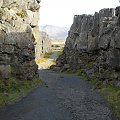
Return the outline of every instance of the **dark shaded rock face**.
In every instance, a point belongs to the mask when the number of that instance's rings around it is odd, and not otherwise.
[[[117,9],[103,9],[99,11],[99,13],[96,12],[93,16],[91,15],[75,15],[74,17],[74,21],[71,27],[67,38],[65,47],[63,53],[57,60],[57,65],[55,66],[61,67],[64,71],[65,69],[64,65],[68,64],[69,66],[70,67],[66,69],[73,69],[75,70],[80,69],[84,70],[89,77],[96,76],[102,80],[110,82],[112,82],[116,85],[120,85],[120,57],[120,7],[115,8]]]
[[[39,16],[38,9],[39,11],[39,4],[40,0],[23,0],[25,1],[17,0],[1,0],[0,5],[0,77],[7,78],[11,77],[16,77],[16,78],[25,80],[26,79],[30,79],[37,78],[38,76],[38,68],[35,62],[35,51],[34,42],[36,41],[35,38],[35,34],[33,34],[33,28],[37,27],[38,18]]]

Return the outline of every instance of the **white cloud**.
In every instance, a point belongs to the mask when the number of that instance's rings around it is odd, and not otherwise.
[[[114,8],[119,5],[119,0],[98,0],[100,1],[96,0],[42,0],[41,4],[39,5],[41,5],[40,12],[40,23],[38,24],[42,25],[51,24],[53,25],[64,26],[70,27],[71,23],[72,25],[73,18],[75,14],[92,14],[96,11],[98,11],[103,8]]]

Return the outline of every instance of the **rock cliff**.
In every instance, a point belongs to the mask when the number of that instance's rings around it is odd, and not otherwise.
[[[40,0],[0,0],[0,76],[6,78],[10,77],[11,76],[15,77],[19,79],[32,79],[38,77],[37,68],[37,66],[35,62],[35,50],[34,43],[35,45],[37,38],[36,40],[37,33],[33,31],[38,31],[39,10],[40,6],[39,7]]]
[[[41,31],[41,37],[42,43],[41,47],[42,45],[41,49],[42,48],[41,52],[44,56],[45,53],[50,53],[52,49],[51,46],[51,40],[46,32]]]
[[[120,7],[116,7],[114,10],[113,8],[107,9],[103,9],[98,12],[97,13],[96,11],[94,15],[84,15],[86,14],[80,15],[76,15],[75,14],[73,23],[68,33],[68,36],[66,40],[66,44],[63,53],[57,60],[57,65],[55,65],[59,68],[62,68],[62,70],[73,69],[75,70],[80,69],[84,71],[90,78],[95,77],[96,77],[105,82],[109,82],[116,85],[116,86],[120,86]]]
[[[51,40],[46,32],[42,32],[44,31],[37,32],[39,30],[37,29],[36,28],[37,31],[35,31],[36,36],[37,40],[35,47],[36,59],[40,59],[39,58],[44,56],[46,53],[50,53],[52,51],[51,44]]]

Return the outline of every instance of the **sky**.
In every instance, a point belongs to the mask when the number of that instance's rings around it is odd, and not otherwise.
[[[73,22],[73,19],[74,15],[87,14],[94,14],[95,11],[99,11],[100,9],[107,8],[115,8],[115,7],[120,5],[119,2],[119,0],[41,0],[40,6],[41,6],[39,13],[40,11],[40,18],[39,25],[52,25],[64,27],[70,27]]]

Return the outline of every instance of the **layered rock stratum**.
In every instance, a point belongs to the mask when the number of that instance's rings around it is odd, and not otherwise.
[[[67,69],[74,70],[80,69],[84,71],[90,78],[95,77],[96,77],[105,82],[109,82],[116,85],[116,86],[120,86],[120,7],[116,7],[115,9],[113,8],[109,8],[100,10],[99,12],[95,12],[95,14],[93,15],[85,15],[87,14],[80,15],[76,15],[75,14],[73,23],[69,31],[68,36],[66,40],[66,44],[62,54],[57,60],[57,65],[56,65],[58,69],[67,70]]]
[[[19,79],[32,79],[38,77],[38,72],[37,74],[38,68],[35,62],[35,46],[34,46],[38,39],[37,39],[39,33],[38,25],[39,15],[39,11],[40,5],[39,7],[40,0],[0,0],[0,76],[4,78],[8,78],[11,76],[15,77]]]

